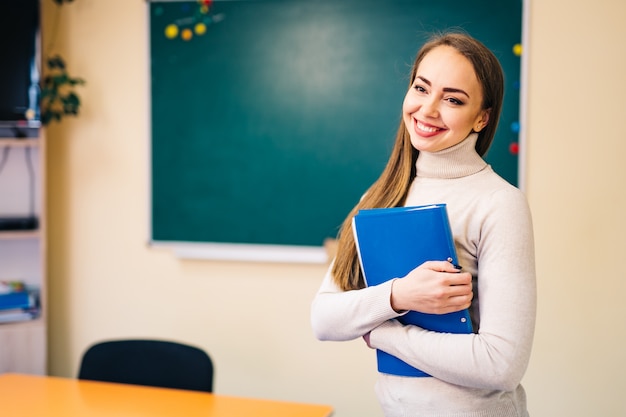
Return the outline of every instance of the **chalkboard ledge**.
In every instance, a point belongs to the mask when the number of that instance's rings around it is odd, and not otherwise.
[[[311,263],[316,264],[327,263],[329,258],[328,252],[324,247],[304,246],[274,245],[243,244],[237,243],[204,243],[161,241],[156,241],[149,244],[154,247],[170,249],[177,258],[184,259],[240,261],[294,263]]]

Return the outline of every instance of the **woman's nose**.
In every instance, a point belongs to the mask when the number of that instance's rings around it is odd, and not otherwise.
[[[432,97],[427,97],[429,98],[425,98],[420,109],[423,115],[431,118],[435,118],[439,116],[439,102],[436,98]]]

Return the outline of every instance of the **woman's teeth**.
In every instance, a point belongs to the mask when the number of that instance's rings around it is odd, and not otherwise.
[[[417,122],[417,128],[420,130],[431,133],[440,130],[438,129],[440,128],[427,126],[418,121]]]

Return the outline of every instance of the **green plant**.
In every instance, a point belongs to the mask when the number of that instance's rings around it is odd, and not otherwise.
[[[86,84],[82,78],[72,77],[68,74],[66,65],[64,60],[59,53],[52,54],[57,31],[60,6],[66,3],[72,2],[75,0],[52,0],[58,7],[54,22],[50,43],[47,50],[49,55],[46,59],[46,71],[41,83],[40,101],[41,123],[46,125],[53,121],[60,121],[63,116],[77,116],[81,103],[80,98],[73,88],[76,86]]]
[[[65,63],[59,54],[48,58],[46,63],[48,71],[42,82],[40,99],[41,109],[41,120],[42,124],[46,125],[53,120],[60,121],[63,115],[77,115],[81,103],[79,97],[72,88],[77,85],[81,85],[85,83],[83,79],[70,77],[67,72]]]

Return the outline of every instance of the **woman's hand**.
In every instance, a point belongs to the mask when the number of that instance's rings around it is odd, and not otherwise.
[[[370,344],[370,333],[372,332],[369,332],[364,335],[363,334],[363,338],[369,348],[373,348],[372,347]]]
[[[412,310],[424,313],[437,314],[443,314],[462,310],[469,307],[473,298],[472,283],[472,277],[470,273],[462,272],[449,262],[445,261],[428,261],[408,273],[405,277],[394,280],[391,293],[391,307],[397,311]]]

